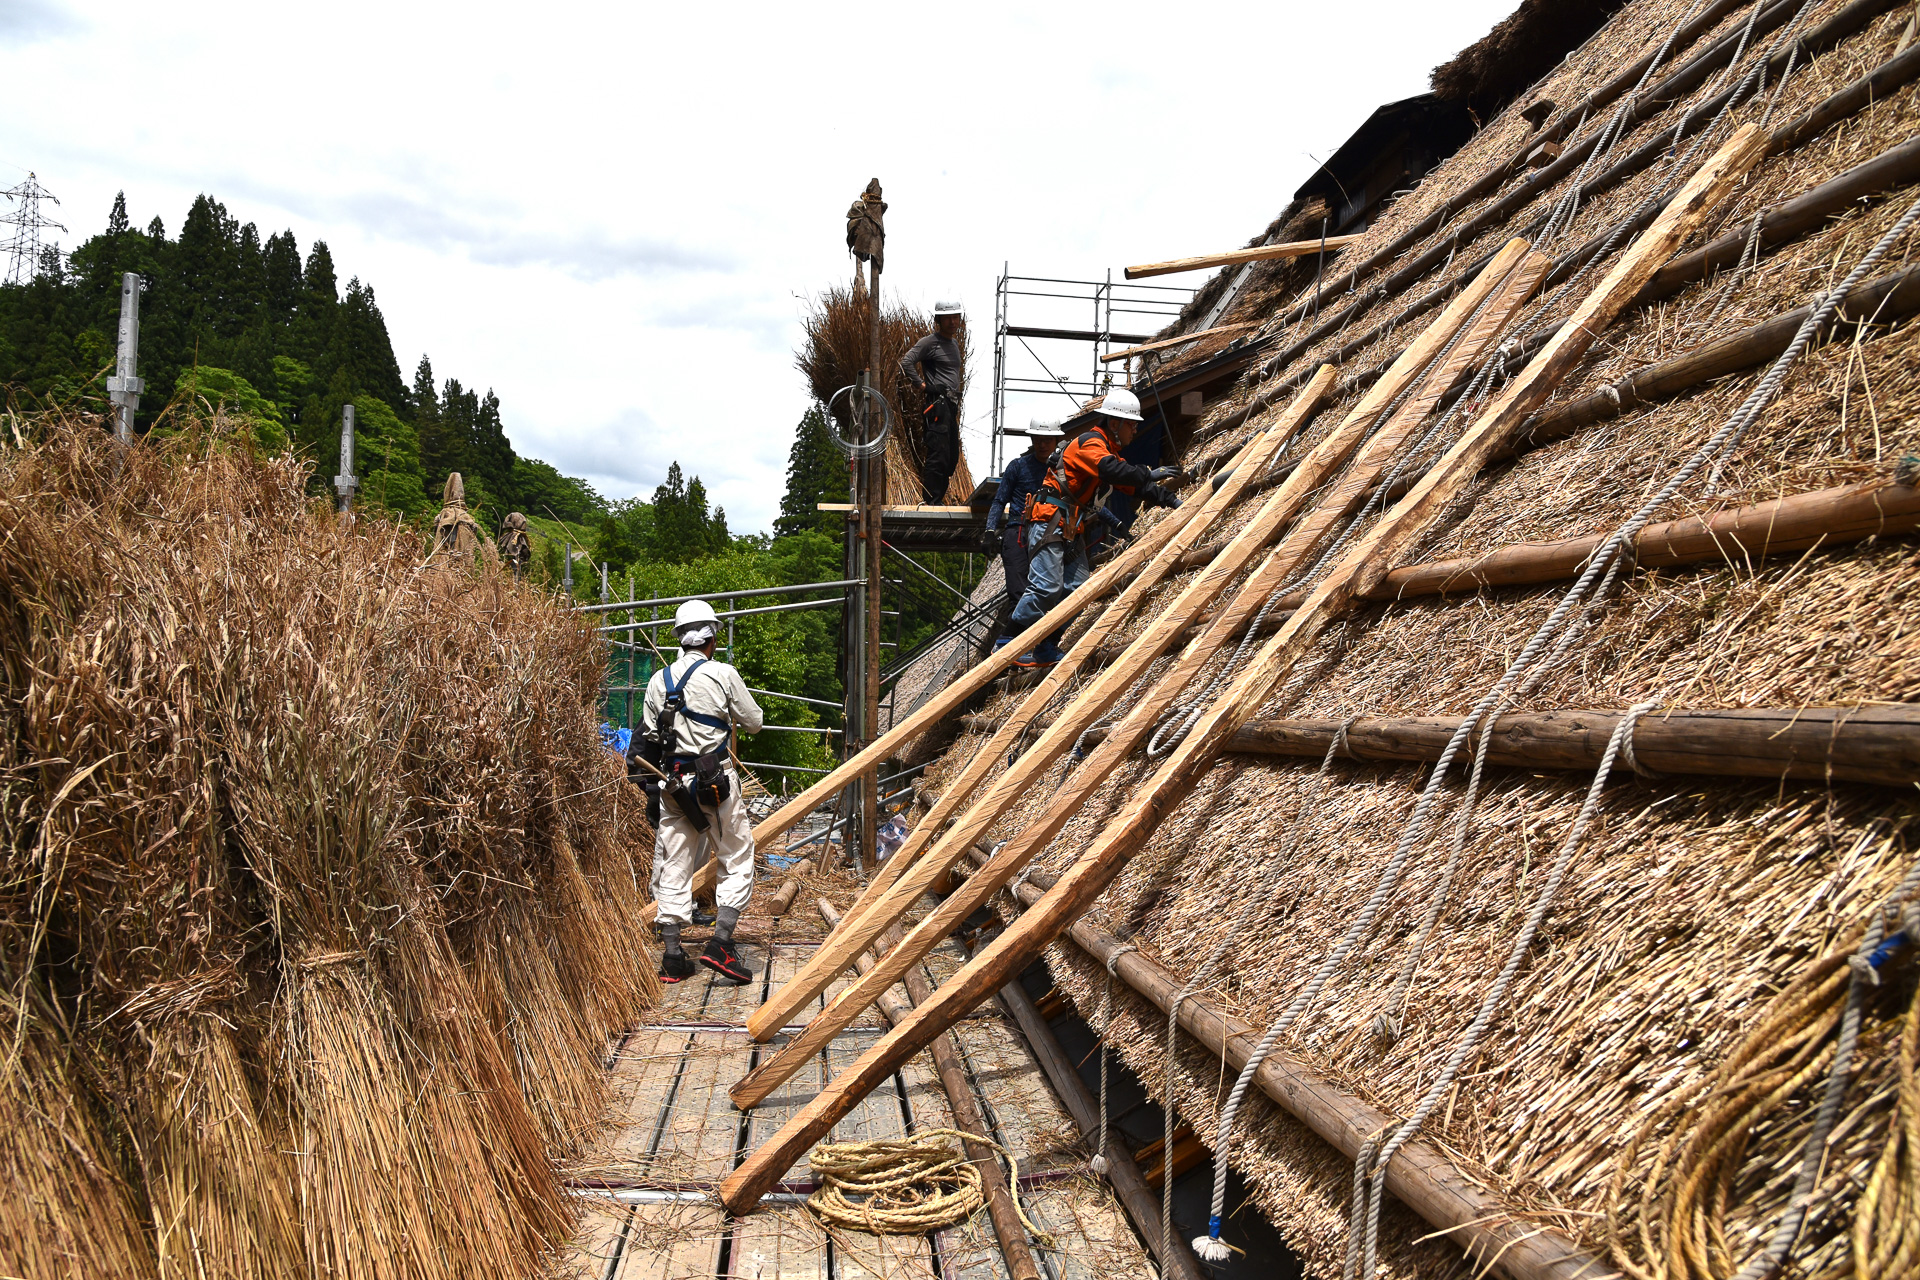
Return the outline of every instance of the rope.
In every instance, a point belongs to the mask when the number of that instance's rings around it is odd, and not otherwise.
[[[1109,1171],[1109,1163],[1105,1154],[1107,1148],[1109,1107],[1108,1102],[1108,1049],[1112,1026],[1112,995],[1116,964],[1123,955],[1139,950],[1134,944],[1128,943],[1114,950],[1106,962],[1107,978],[1101,1006],[1099,1111],[1098,1141],[1090,1166],[1096,1176],[1105,1177]]]
[[[1808,1219],[1821,1170],[1839,1155],[1828,1147],[1844,1103],[1866,998],[1878,982],[1880,968],[1900,949],[1920,941],[1920,861],[1864,926],[1858,947],[1822,957],[1788,987],[1712,1076],[1677,1094],[1651,1115],[1617,1158],[1605,1205],[1605,1232],[1610,1255],[1625,1273],[1639,1280],[1704,1280],[1734,1271],[1724,1224],[1727,1185],[1740,1171],[1747,1139],[1825,1069],[1825,1090],[1813,1117],[1788,1207],[1766,1247],[1738,1273],[1740,1280],[1777,1276]],[[1884,1144],[1863,1184],[1855,1173],[1843,1180],[1860,1188],[1850,1238],[1854,1276],[1909,1276],[1920,1251],[1920,1012],[1909,995],[1900,1031],[1890,1036],[1898,1076]],[[1651,1135],[1671,1119],[1674,1123],[1634,1204],[1626,1205],[1626,1180]],[[1882,941],[1889,923],[1901,931]]]
[[[1016,1211],[1028,1231],[1044,1247],[1053,1248],[1053,1239],[1033,1223],[1019,1203],[1017,1162],[1012,1152],[992,1139],[950,1128],[929,1130],[904,1140],[881,1140],[820,1144],[811,1155],[811,1167],[821,1185],[807,1200],[808,1207],[825,1222],[878,1235],[916,1235],[956,1225],[970,1217],[986,1203],[980,1169],[943,1137],[988,1145],[1006,1158]]]

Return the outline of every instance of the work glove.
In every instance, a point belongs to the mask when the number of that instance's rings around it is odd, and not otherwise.
[[[997,554],[1002,548],[1002,532],[998,529],[989,526],[984,530],[981,545],[983,552],[989,555]]]
[[[1179,498],[1162,486],[1157,484],[1150,486],[1145,496],[1151,504],[1168,509],[1178,509],[1181,504]]]
[[[1152,469],[1149,479],[1157,484],[1163,484],[1180,474],[1179,467],[1163,466]]]

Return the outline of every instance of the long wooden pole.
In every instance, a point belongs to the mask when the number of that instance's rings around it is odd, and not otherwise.
[[[1356,597],[1385,573],[1388,560],[1422,534],[1478,473],[1490,453],[1513,435],[1657,269],[1750,169],[1764,148],[1765,135],[1752,125],[1743,127],[1691,177],[1653,224],[1633,243],[1547,347],[1523,370],[1425,478],[1353,548],[1155,773],[1139,787],[1050,892],[943,986],[905,1023],[891,1031],[830,1083],[724,1181],[719,1195],[733,1213],[749,1210],[802,1154],[908,1058],[1022,970],[1091,905],[1169,813],[1190,793],[1236,731],[1256,713],[1330,623],[1353,608]]]
[[[967,1140],[965,1144],[969,1160],[980,1170],[989,1217],[1011,1280],[1041,1280],[1008,1181],[992,1146]],[[938,1037],[930,1048],[955,1127],[963,1132],[986,1135],[986,1125],[974,1098],[952,1032]],[[890,1024],[897,1025],[909,1015],[913,1006],[890,994],[878,1006]],[[915,969],[906,982],[909,997],[916,1005],[929,998],[932,990],[924,975]],[[826,898],[818,898],[815,905],[830,930],[838,925],[840,914]],[[864,952],[858,960],[862,973],[872,969],[873,959]]]
[[[1397,1151],[1387,1170],[1387,1190],[1427,1221],[1460,1244],[1470,1260],[1517,1280],[1599,1280],[1612,1274],[1609,1268],[1562,1233],[1532,1221],[1503,1200],[1484,1191],[1433,1144],[1416,1139]],[[1361,1145],[1393,1124],[1393,1119],[1345,1091],[1282,1050],[1270,1054],[1253,1080],[1264,1094],[1350,1160],[1357,1158]],[[1102,967],[1111,959],[1117,977],[1165,1013],[1184,984],[1178,976],[1084,920],[1074,924],[1066,936]],[[1179,1009],[1179,1024],[1213,1055],[1223,1057],[1232,1071],[1242,1070],[1260,1037],[1258,1030],[1203,997],[1188,996]],[[1035,903],[1052,884],[1052,877],[1038,872],[1016,891],[1023,902]]]
[[[1339,249],[1358,241],[1359,235],[1345,235],[1303,241],[1287,242],[1126,267],[1124,273],[1125,279],[1132,280],[1182,272],[1258,261],[1296,258]]]
[[[1636,722],[1633,739],[1635,760],[1653,773],[1856,782],[1905,787],[1920,783],[1920,707],[1902,705],[1831,708],[1696,709],[1653,712]],[[1502,717],[1490,728],[1489,763],[1532,769],[1592,770],[1599,762],[1621,714],[1614,711],[1562,710]],[[1360,717],[1347,726],[1342,744],[1349,757],[1360,760],[1436,761],[1460,723],[1460,717]],[[1246,724],[1227,743],[1231,752],[1322,759],[1339,734],[1342,722],[1318,720],[1268,720]]]
[[[894,919],[1033,785],[1034,779],[1087,730],[1167,648],[1365,439],[1366,454],[1241,588],[1229,613],[1255,611],[1312,550],[1327,526],[1321,513],[1350,506],[1424,416],[1436,391],[1450,383],[1456,366],[1485,351],[1537,282],[1547,262],[1517,239],[1456,300],[1330,435],[1323,439],[1206,571],[1193,580],[1115,662],[967,812],[927,856],[921,880],[911,875],[900,883],[886,908]],[[847,1025],[897,976],[893,967],[913,962],[1017,873],[1062,827],[1234,633],[1230,623],[1211,628],[1150,691],[1138,696],[1121,724],[1064,786],[1040,817],[1008,843],[987,869],[966,882],[920,924],[872,975],[849,985],[810,1022],[804,1032],[734,1085],[729,1095],[740,1108],[756,1105]],[[1420,376],[1424,381],[1391,420],[1367,439],[1373,420]],[[1485,315],[1442,362],[1435,359],[1497,289]],[[868,927],[883,923],[877,907]],[[1328,368],[1315,385],[1332,379]]]
[[[1016,745],[1031,721],[1069,683],[1103,640],[1116,631],[1177,563],[1181,555],[1211,528],[1284,444],[1300,430],[1333,380],[1330,369],[1280,421],[1241,451],[1241,459],[1228,483],[1212,494],[1100,616],[1066,656],[1023,701],[986,747],[972,756],[958,777],[948,783],[928,814],[849,911],[846,919],[796,974],[772,994],[749,1019],[748,1027],[756,1039],[767,1040],[842,973],[887,925],[899,918],[965,849],[950,838],[941,846],[946,856],[931,870],[920,864],[921,853],[945,833],[948,821],[992,770]],[[1056,736],[1037,744],[1010,767],[1009,777],[1026,780],[1057,757]]]
[[[1108,363],[1193,342],[1203,338],[1258,328],[1258,322],[1243,322],[1213,327],[1114,351],[1098,358],[1101,363]]]

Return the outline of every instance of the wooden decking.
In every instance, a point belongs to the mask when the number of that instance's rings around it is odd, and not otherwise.
[[[747,1152],[884,1031],[879,1015],[871,1010],[833,1041],[829,1051],[748,1116],[731,1106],[726,1089],[757,1062],[761,1049],[744,1033],[745,1020],[772,985],[800,968],[820,939],[821,924],[803,900],[780,921],[749,915],[737,940],[757,979],[744,989],[706,973],[669,988],[649,1019],[610,1046],[611,1097],[605,1130],[570,1174],[586,1206],[577,1236],[557,1261],[553,1274],[573,1280],[993,1280],[1008,1275],[984,1211],[959,1227],[924,1237],[883,1237],[825,1229],[803,1205],[811,1174],[801,1165],[755,1214],[736,1220],[719,1208],[710,1191]],[[1034,1250],[1048,1280],[1107,1280],[1152,1274],[1152,1265],[1107,1188],[1088,1173],[1075,1129],[1012,1024],[990,1005],[962,1023],[956,1035],[992,1137],[1017,1153],[1027,1214],[1054,1236],[1056,1248]],[[894,1138],[951,1124],[947,1100],[924,1052],[854,1110],[834,1131],[834,1139]],[[960,965],[959,944],[951,941],[929,958],[928,973],[936,984]]]

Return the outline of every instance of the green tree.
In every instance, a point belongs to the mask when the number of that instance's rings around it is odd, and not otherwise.
[[[814,528],[830,534],[837,534],[843,521],[838,513],[818,511],[818,503],[847,501],[848,487],[847,460],[833,440],[825,412],[816,404],[800,420],[790,449],[785,488],[774,528],[777,535],[790,535]]]

